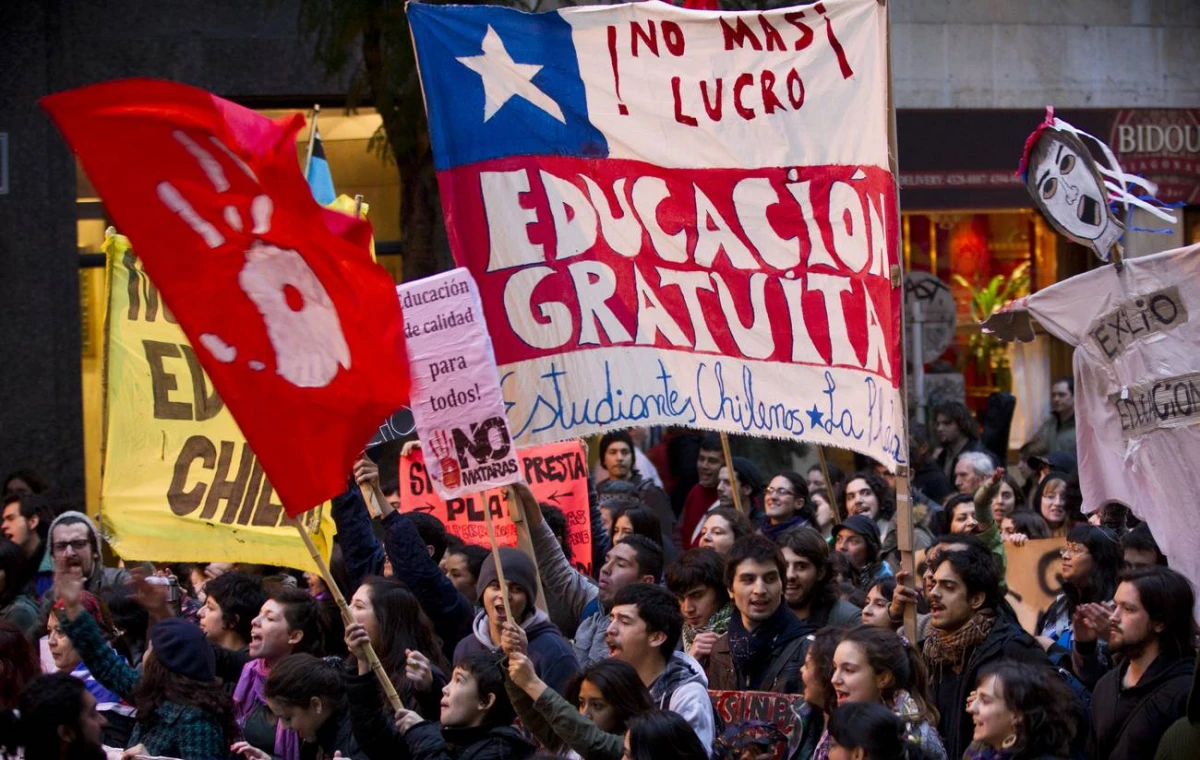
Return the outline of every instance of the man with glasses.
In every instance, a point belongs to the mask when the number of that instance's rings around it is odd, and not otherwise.
[[[48,545],[55,567],[66,573],[73,574],[83,579],[85,590],[98,597],[106,591],[132,583],[128,572],[121,568],[103,567],[98,533],[92,521],[83,513],[76,511],[67,511],[55,518],[48,531]],[[53,588],[42,598],[43,620],[56,597]]]

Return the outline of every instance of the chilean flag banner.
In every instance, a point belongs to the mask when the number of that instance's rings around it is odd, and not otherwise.
[[[408,4],[452,252],[478,281],[501,375],[511,429],[523,446],[640,424],[678,425],[820,443],[862,451],[891,467],[904,462],[899,289],[890,275],[898,257],[899,208],[888,152],[886,7],[875,0],[833,0],[763,12],[693,11],[656,1],[572,9],[533,15],[499,7]]]
[[[390,275],[370,259],[370,224],[318,206],[297,161],[296,134],[305,122],[301,115],[275,121],[199,89],[160,80],[133,79],[109,82],[48,96],[41,101],[79,158],[115,224],[132,241],[145,268],[252,449],[288,514],[294,517],[345,491],[354,460],[383,420],[408,400],[408,372],[400,310]],[[155,416],[191,414],[172,380],[155,386]],[[202,466],[225,477],[231,466],[228,454],[209,457]],[[188,484],[193,494],[204,485]]]

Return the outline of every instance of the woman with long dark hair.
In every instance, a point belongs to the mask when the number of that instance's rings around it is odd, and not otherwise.
[[[571,750],[568,756],[592,760],[620,760],[624,751],[624,736],[631,719],[653,707],[649,693],[634,668],[625,662],[613,659],[600,661],[577,673],[568,683],[565,694],[561,696],[538,678],[528,657],[514,651],[509,657],[506,690],[524,726],[547,748]]]
[[[834,671],[831,681],[839,706],[856,702],[879,703],[892,710],[908,727],[911,741],[918,744],[933,758],[946,758],[946,753],[936,729],[939,716],[928,695],[928,676],[924,663],[916,649],[890,630],[864,625],[846,632],[834,655]]]
[[[1122,551],[1118,539],[1107,529],[1084,523],[1072,528],[1067,535],[1066,545],[1061,551],[1062,561],[1061,572],[1063,580],[1062,591],[1041,617],[1035,630],[1039,631],[1039,639],[1046,649],[1056,645],[1070,652],[1073,640],[1073,617],[1080,604],[1096,603],[1103,604],[1111,601],[1115,593],[1123,560]],[[1104,648],[1104,642],[1100,640],[1099,645]]]
[[[1076,732],[1079,721],[1075,697],[1054,670],[1009,660],[999,662],[982,669],[973,699],[968,706],[968,712],[973,716],[975,728],[972,743],[965,753],[964,760],[1056,760],[1070,757],[1069,746]]]
[[[771,539],[777,541],[780,535],[790,530],[802,527],[815,527],[817,519],[814,506],[810,500],[807,483],[801,475],[793,471],[783,471],[772,478],[764,492],[764,514],[758,526],[759,532]]]
[[[41,672],[36,651],[19,628],[5,621],[0,621],[0,710],[16,709],[20,693],[25,684],[37,677]]]
[[[698,546],[713,549],[723,556],[727,555],[735,542],[739,539],[753,532],[753,528],[748,518],[736,509],[727,507],[717,507],[706,514],[701,525]]]
[[[1068,474],[1051,471],[1039,482],[1031,500],[1031,507],[1042,516],[1050,530],[1052,537],[1065,536],[1070,528],[1069,520],[1070,514],[1067,495]]]
[[[836,697],[831,681],[833,670],[833,657],[844,632],[836,628],[825,628],[812,635],[801,671],[801,678],[804,685],[803,695],[805,704],[796,715],[796,719],[789,745],[791,749],[788,756],[789,760],[806,760],[817,757],[816,751],[825,741],[828,718],[836,704]]]
[[[62,607],[55,610],[60,624],[94,677],[110,690],[137,708],[137,723],[129,740],[135,754],[184,758],[225,758],[236,731],[231,701],[216,675],[213,651],[200,627],[179,618],[169,618],[156,624],[150,634],[150,647],[143,656],[141,672],[130,666],[110,647],[92,616],[82,607],[82,579],[60,571],[55,577],[55,585]]]
[[[438,713],[441,690],[445,684],[447,667],[441,643],[433,631],[433,625],[421,608],[417,599],[404,585],[394,580],[373,576],[365,579],[350,600],[349,607],[355,622],[347,627],[345,639],[360,678],[370,681],[375,678],[365,657],[363,645],[369,640],[393,685],[408,709],[416,711],[434,721]]]
[[[703,760],[709,756],[696,733],[688,723],[676,713],[660,710],[648,710],[631,719],[625,738],[624,757],[628,760]]]
[[[905,724],[899,717],[882,705],[875,703],[849,703],[834,710],[829,722],[829,732],[832,738],[827,760],[849,760],[856,757],[862,760],[926,760],[929,756],[918,743],[913,742]]]
[[[315,760],[319,758],[332,758],[336,752],[348,760],[366,760],[367,755],[360,751],[352,730],[346,691],[344,666],[337,658],[322,659],[303,653],[286,656],[272,668],[264,688],[264,698],[284,728],[295,733],[300,740],[299,760]],[[249,760],[271,760],[269,754],[242,741],[234,744],[232,750]]]
[[[623,505],[612,512],[612,540],[614,544],[631,535],[642,535],[654,541],[661,547],[663,543],[662,529],[659,520],[647,507],[639,505]]]

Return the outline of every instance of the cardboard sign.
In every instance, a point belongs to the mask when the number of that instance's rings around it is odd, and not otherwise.
[[[1035,629],[1038,616],[1046,610],[1062,590],[1061,565],[1060,552],[1066,543],[1066,538],[1057,538],[1032,540],[1019,547],[1009,544],[1005,545],[1007,564],[1006,578],[1008,589],[1007,599],[1013,607],[1023,628],[1034,636],[1038,633]]]
[[[412,413],[423,448],[431,454],[425,466],[439,496],[449,499],[520,481],[515,447],[510,435],[493,352],[475,282],[468,270],[461,268],[395,287],[404,313],[406,342],[410,361]]]
[[[100,504],[100,527],[119,556],[149,561],[265,563],[316,571],[315,566],[256,456],[199,362],[193,350],[123,235],[106,239],[107,285],[104,446]],[[335,530],[327,510],[318,507],[302,517],[314,531],[313,540],[327,559]]]
[[[749,12],[696,12],[657,1],[523,14],[508,8],[411,3],[407,6],[429,118],[431,139],[452,253],[479,282],[514,437],[521,445],[559,440],[635,425],[675,425],[838,446],[866,454],[892,468],[907,459],[900,394],[901,292],[892,279],[900,235],[896,188],[888,158],[887,7],[874,0],[825,0],[814,5]]]
[[[567,519],[568,540],[573,552],[573,564],[582,572],[590,576],[592,567],[591,536],[586,457],[578,440],[517,450],[522,475],[539,502],[561,508]],[[506,505],[507,496],[503,488],[468,494],[443,501],[438,495],[424,464],[423,452],[418,449],[399,461],[401,511],[419,511],[431,514],[443,522],[448,532],[467,542],[490,548],[483,508],[491,509],[498,543],[503,546],[517,547],[516,527],[510,519]]]
[[[790,740],[798,721],[798,712],[804,704],[803,695],[753,691],[710,690],[709,694],[716,712],[724,721],[726,727],[748,721],[752,721],[773,724]],[[775,760],[781,760],[786,752],[788,745],[782,743],[775,756]]]

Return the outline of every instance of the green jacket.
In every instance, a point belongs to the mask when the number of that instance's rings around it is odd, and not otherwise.
[[[991,551],[994,555],[1000,573],[1002,589],[1006,589],[1006,570],[1007,562],[1003,538],[998,525],[991,510],[991,503],[999,489],[999,483],[993,484],[989,481],[980,487],[977,491],[974,498],[976,516],[980,529],[977,535]]]
[[[577,708],[551,688],[547,688],[535,703],[528,694],[506,677],[505,681],[506,691],[524,726],[547,748],[570,748],[586,760],[621,760],[624,754],[624,737],[620,734],[610,734],[601,730],[588,718],[580,714]]]
[[[228,756],[229,739],[215,716],[196,707],[162,701],[150,716],[140,715],[128,746],[145,745],[147,755],[195,760],[225,760]],[[62,628],[95,679],[130,704],[134,703],[134,695],[142,675],[122,659],[106,642],[99,627],[90,614],[82,613],[73,621],[64,621]]]

